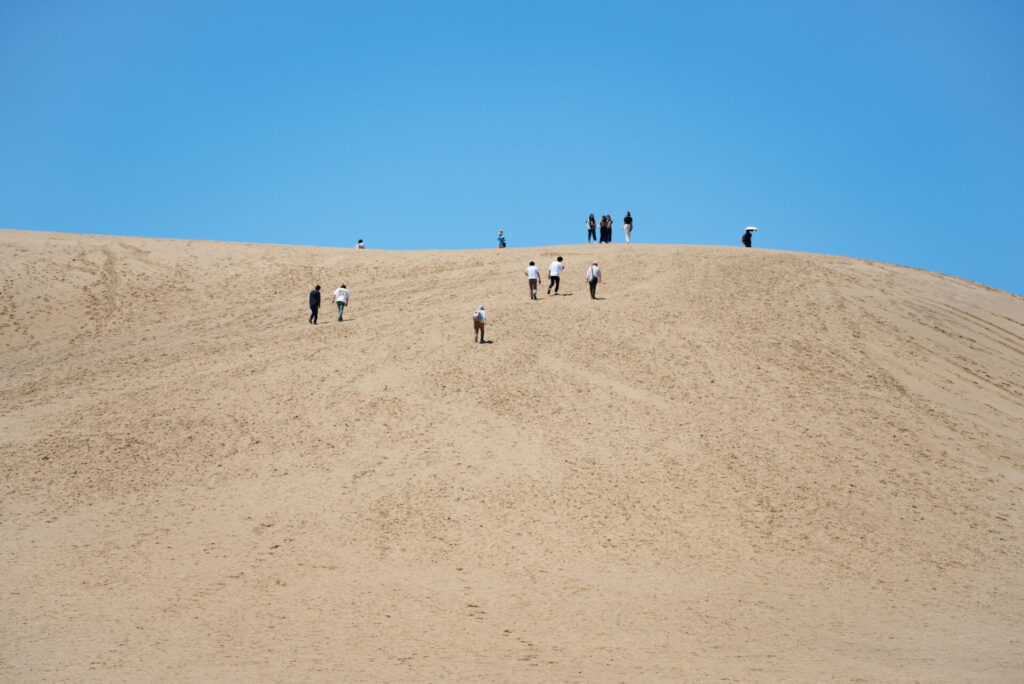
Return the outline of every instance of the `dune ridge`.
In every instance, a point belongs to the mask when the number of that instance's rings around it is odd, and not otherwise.
[[[0,678],[9,681],[189,680],[416,681],[1020,681],[1024,674],[1024,527],[1024,298],[967,281],[897,266],[838,257],[735,248],[622,244],[454,251],[396,252],[2,231],[0,442],[3,494],[0,506]],[[523,269],[531,258],[543,268],[558,254],[566,259],[562,296],[529,301]],[[306,293],[318,282],[328,294],[343,281],[353,293],[344,324],[335,322],[327,294],[319,326],[307,325]],[[481,303],[489,311],[488,345],[472,344],[471,313]],[[595,259],[605,274],[596,302],[589,299],[582,274]]]

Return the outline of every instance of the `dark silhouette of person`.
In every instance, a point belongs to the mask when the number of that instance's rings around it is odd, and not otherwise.
[[[317,324],[318,312],[321,302],[320,285],[316,285],[314,290],[311,291],[309,295],[309,302],[311,313],[308,321],[312,324]]]
[[[593,213],[591,213],[587,221],[588,231],[587,236],[588,244],[590,244],[592,240],[597,241],[596,229],[596,225],[595,218]]]
[[[753,230],[747,229],[741,238],[741,241],[744,246],[748,248],[752,247],[752,236]]]

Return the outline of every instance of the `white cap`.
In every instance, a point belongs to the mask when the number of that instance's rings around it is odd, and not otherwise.
[[[756,232],[759,230],[755,227],[753,226],[749,226],[745,229],[748,231],[752,231]]]

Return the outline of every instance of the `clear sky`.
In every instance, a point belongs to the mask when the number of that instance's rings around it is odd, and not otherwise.
[[[509,1],[425,2],[98,1],[0,0],[0,228],[343,246],[363,238],[371,248],[489,248],[502,227],[511,247],[584,241],[586,214],[613,215],[617,242],[626,209],[635,216],[634,238],[642,242],[736,245],[746,224],[760,227],[754,246],[855,256],[945,272],[1024,294],[1022,219],[1024,200],[1024,3],[1018,0],[605,2]]]

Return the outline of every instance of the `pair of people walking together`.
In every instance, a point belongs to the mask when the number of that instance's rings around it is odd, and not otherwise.
[[[560,281],[560,277],[564,268],[563,257],[560,256],[549,265],[549,285],[547,289],[547,295],[559,294]],[[540,278],[540,271],[532,260],[524,272],[528,279],[530,294],[530,298],[534,300],[537,299],[537,294]]]
[[[318,322],[318,314],[321,303],[321,285],[316,285],[309,295],[309,304],[311,311],[309,318],[309,323],[316,325]],[[333,292],[333,299],[338,308],[338,321],[343,321],[343,312],[350,299],[350,294],[345,285],[343,284]]]

